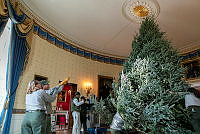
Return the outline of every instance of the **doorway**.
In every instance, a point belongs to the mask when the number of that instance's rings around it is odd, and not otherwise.
[[[68,122],[67,120],[70,129],[71,127],[72,129],[73,124],[73,120],[71,112],[71,101],[74,97],[76,92],[77,92],[77,84],[72,83],[68,83],[65,85],[64,86],[63,90],[59,93],[57,97],[57,101],[56,106],[57,112],[59,112],[59,115],[65,115],[67,114],[64,112],[68,111]],[[59,121],[59,117],[57,118]],[[60,116],[61,117],[63,116]]]

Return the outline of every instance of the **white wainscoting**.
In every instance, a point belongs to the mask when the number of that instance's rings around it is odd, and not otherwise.
[[[13,114],[12,117],[10,130],[10,134],[21,134],[21,124],[23,120],[25,114]]]

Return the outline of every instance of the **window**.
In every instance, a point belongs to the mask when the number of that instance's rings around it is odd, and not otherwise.
[[[1,101],[0,106],[0,114],[1,114],[5,101],[7,93],[6,86],[6,76],[7,72],[8,58],[9,47],[11,34],[11,21],[10,19],[7,23],[5,28],[0,38],[0,103]]]

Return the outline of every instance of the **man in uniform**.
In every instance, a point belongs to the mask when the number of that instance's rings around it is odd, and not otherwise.
[[[81,93],[77,92],[76,91],[75,96],[72,100],[71,104],[71,108],[73,119],[73,125],[72,134],[80,134],[80,128],[81,130],[80,126],[81,128],[80,123],[80,104],[81,106],[84,102],[84,100],[79,101],[80,95],[80,94]]]

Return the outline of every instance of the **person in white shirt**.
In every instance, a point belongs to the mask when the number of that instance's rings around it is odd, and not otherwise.
[[[46,93],[45,90],[43,90],[40,82],[36,80],[32,80],[34,81],[29,82],[27,90],[26,99],[26,113],[24,117],[23,121],[21,125],[21,134],[45,134],[46,132],[46,102],[48,102],[50,103],[54,101],[55,97]]]
[[[187,90],[191,93],[185,96],[185,104],[186,108],[189,108],[190,109],[192,113],[191,114],[192,118],[191,116],[191,122],[193,127],[195,131],[195,133],[200,134],[200,91],[192,87]]]
[[[84,104],[84,100],[80,101],[79,102],[80,94],[81,93],[77,92],[76,91],[75,96],[72,100],[71,104],[71,108],[73,119],[73,125],[72,134],[80,134],[81,125],[80,120],[80,105]]]

